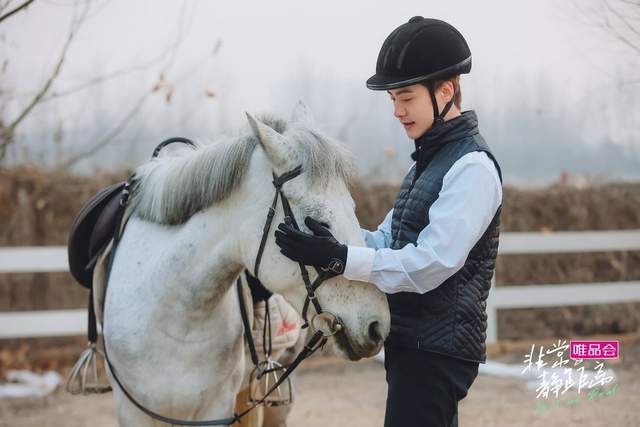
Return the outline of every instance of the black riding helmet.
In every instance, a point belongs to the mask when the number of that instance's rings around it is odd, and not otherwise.
[[[441,115],[439,114],[435,94],[434,81],[447,78],[455,75],[469,73],[471,69],[471,53],[467,43],[462,35],[452,25],[437,19],[426,19],[420,16],[414,16],[406,23],[395,29],[385,40],[379,53],[376,68],[376,74],[369,78],[366,83],[368,88],[374,90],[388,90],[423,82],[429,90],[434,110],[434,125],[444,121],[444,117],[454,102],[453,98],[445,107]]]

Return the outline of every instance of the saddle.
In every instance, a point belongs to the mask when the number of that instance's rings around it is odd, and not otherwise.
[[[93,196],[82,208],[74,220],[69,234],[68,245],[68,258],[71,275],[83,286],[91,290],[92,285],[93,269],[100,254],[109,242],[113,238],[119,217],[123,208],[120,202],[122,192],[127,181],[123,181],[111,185],[103,189]]]
[[[114,237],[117,226],[123,216],[125,208],[120,201],[129,181],[123,181],[111,185],[103,189],[93,196],[81,209],[72,224],[68,240],[68,258],[71,275],[83,286],[92,290],[93,269],[100,255]],[[181,143],[193,147],[197,147],[191,140],[180,137],[174,137],[163,141],[153,150],[152,159],[156,158],[164,147],[174,143]]]

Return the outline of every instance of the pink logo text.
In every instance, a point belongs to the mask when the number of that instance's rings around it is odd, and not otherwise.
[[[570,359],[617,359],[619,350],[619,341],[578,341],[570,340]]]

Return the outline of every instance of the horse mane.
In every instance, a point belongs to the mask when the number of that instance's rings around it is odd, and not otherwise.
[[[174,225],[185,223],[195,213],[227,198],[240,184],[246,175],[252,154],[260,142],[248,125],[239,136],[223,138],[209,145],[196,144],[196,148],[180,150],[175,154],[164,155],[154,159],[136,169],[132,201],[135,207],[135,215],[145,220],[161,224]],[[338,143],[322,135],[303,124],[294,124],[269,116],[261,116],[260,120],[287,138],[295,146],[303,167],[303,174],[307,175],[311,185],[327,182],[337,177],[349,184],[354,174],[354,168],[351,154]]]

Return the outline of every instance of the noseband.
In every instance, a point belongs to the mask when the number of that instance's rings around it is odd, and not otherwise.
[[[328,338],[343,330],[343,323],[336,315],[328,311],[323,311],[315,293],[319,286],[333,275],[321,269],[316,269],[318,276],[312,283],[309,278],[309,274],[304,264],[299,263],[301,273],[307,293],[303,307],[302,316],[304,323],[301,328],[310,327],[315,332],[295,359],[262,398],[244,411],[231,417],[220,419],[196,421],[176,419],[161,415],[147,408],[135,399],[120,381],[113,366],[108,357],[106,342],[104,342],[104,351],[105,361],[108,366],[113,378],[131,403],[147,415],[159,421],[169,424],[185,426],[217,426],[234,424],[256,407],[264,403],[268,397],[286,380],[297,366],[304,360],[325,344]],[[283,184],[301,174],[303,166],[299,166],[279,176],[273,173],[273,184],[276,190],[274,198],[268,212],[254,267],[254,278],[258,277],[260,263],[276,210],[278,200],[280,196],[284,214],[284,222],[299,230],[298,226],[288,200],[282,191]],[[238,276],[237,283],[241,315],[243,323],[245,336],[254,365],[258,366],[258,359],[250,327],[243,296],[241,280]],[[116,230],[109,260],[107,279],[114,259],[116,250],[124,227],[121,215]],[[174,142],[179,142],[194,145],[190,140],[183,138],[172,138],[161,143],[154,151],[153,157],[157,157],[163,147]],[[129,191],[134,177],[131,177],[122,193],[121,206],[126,207],[129,200]],[[309,322],[307,315],[310,303],[314,306],[316,313]],[[320,320],[328,323],[328,331],[323,330],[316,320]],[[91,309],[89,313],[90,331],[92,317],[95,330],[95,313]],[[106,288],[103,303],[106,299]]]

